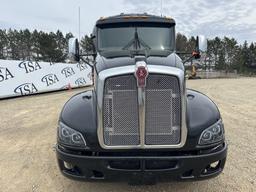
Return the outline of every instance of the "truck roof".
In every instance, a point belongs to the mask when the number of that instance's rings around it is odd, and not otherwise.
[[[102,17],[96,22],[96,26],[98,26],[106,24],[125,23],[138,23],[142,22],[157,23],[162,23],[175,25],[175,20],[170,17],[162,16],[151,15],[146,13],[140,14],[125,14],[121,13],[121,14],[113,16],[107,17]]]

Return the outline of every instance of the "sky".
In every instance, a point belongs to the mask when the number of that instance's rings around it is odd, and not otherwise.
[[[103,16],[107,16],[116,15],[122,13],[142,13],[146,12],[150,14],[169,16],[175,19],[176,23],[176,31],[184,34],[188,36],[195,35],[204,35],[208,38],[212,38],[216,36],[226,36],[236,38],[240,44],[246,40],[250,42],[256,42],[256,0],[197,0],[193,1],[189,0],[116,0],[29,0],[0,0],[0,29],[6,29],[10,28],[17,29],[23,29],[27,28],[31,30],[56,31],[59,29],[64,32],[71,32],[78,37],[78,7],[80,7],[80,16],[81,20],[80,24],[81,32],[81,36],[91,33],[96,20]]]

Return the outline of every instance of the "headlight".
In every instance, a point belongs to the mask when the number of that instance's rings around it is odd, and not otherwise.
[[[215,143],[224,139],[224,128],[221,120],[218,121],[218,122],[208,128],[203,131],[200,137],[199,141],[199,145],[205,145]]]
[[[61,143],[75,147],[85,147],[86,145],[86,143],[82,135],[82,134],[77,131],[73,129],[72,129],[64,124],[60,122],[58,128],[58,141]]]

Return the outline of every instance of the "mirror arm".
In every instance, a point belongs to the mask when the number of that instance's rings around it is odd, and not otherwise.
[[[90,37],[93,41],[94,38],[96,38],[96,36],[92,34],[91,33]]]
[[[83,56],[91,56],[87,54],[84,55],[80,55],[80,59],[85,63],[91,67],[93,70],[94,66],[94,65],[89,63],[86,59],[83,58]]]
[[[190,56],[189,58],[182,62],[185,63],[189,61],[194,58],[194,55]]]
[[[176,51],[176,54],[181,55],[190,55],[191,53],[190,52],[186,52]]]
[[[80,59],[85,63],[91,68],[92,78],[92,82],[93,84],[92,85],[94,86],[94,75],[95,65],[94,64],[90,64],[87,60],[82,57],[83,56],[84,56],[85,55],[81,55],[80,54]],[[88,57],[88,54],[85,54],[86,57],[87,55]]]

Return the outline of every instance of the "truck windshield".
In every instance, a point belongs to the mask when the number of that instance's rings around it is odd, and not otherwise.
[[[98,35],[98,47],[99,51],[119,51],[133,49],[135,48],[140,50],[147,49],[151,51],[174,51],[174,27],[168,26],[143,26],[139,26],[135,26],[113,27],[107,27],[99,28]],[[139,48],[135,45],[136,43],[140,44]],[[140,42],[136,42],[136,40],[139,41]]]

